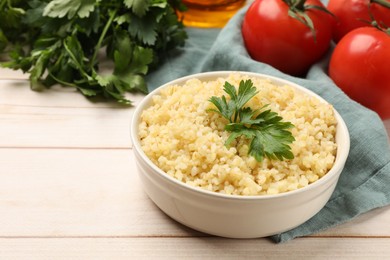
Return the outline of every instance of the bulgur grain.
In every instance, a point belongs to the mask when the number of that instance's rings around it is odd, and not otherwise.
[[[142,113],[139,128],[139,136],[142,148],[146,155],[160,168],[171,176],[189,185],[225,194],[252,195],[277,194],[305,187],[323,177],[332,167],[335,159],[337,148],[335,140],[336,122],[331,105],[324,103],[289,86],[275,86],[271,81],[232,73],[229,77],[206,82],[195,79],[189,80],[182,86],[170,86],[162,90],[160,94],[153,98],[153,104]],[[248,155],[248,141],[244,138],[234,142],[232,147],[226,147],[224,143],[229,135],[224,129],[226,122],[220,115],[206,111],[213,106],[208,100],[212,96],[223,96],[223,86],[226,81],[238,87],[240,80],[251,79],[260,92],[248,102],[247,106],[254,108],[259,108],[266,104],[274,111],[283,117],[284,121],[288,121],[296,126],[291,130],[295,140],[291,145],[292,151],[295,157],[291,160],[280,161],[270,160],[266,158],[261,162],[257,162],[254,158]]]

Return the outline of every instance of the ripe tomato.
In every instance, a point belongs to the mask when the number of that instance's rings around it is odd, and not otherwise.
[[[284,0],[256,0],[248,9],[243,21],[242,28],[242,34],[247,51],[252,58],[258,61],[266,63],[288,74],[296,76],[303,76],[311,66],[322,57],[329,48],[332,36],[331,27],[332,16],[324,11],[316,9],[309,9],[304,12],[312,19],[315,30],[315,38],[310,28],[297,19],[289,16],[289,6]],[[305,5],[314,5],[324,7],[320,0],[307,0]]]
[[[336,46],[330,60],[329,69],[329,75],[338,86],[351,98],[365,106],[377,112],[383,119],[390,118],[390,36],[384,32],[373,27],[361,27],[350,32],[344,36]]]
[[[335,17],[333,24],[333,39],[336,43],[347,33],[352,30],[361,27],[368,26],[372,19],[370,17],[369,12],[371,11],[374,19],[380,24],[384,24],[390,27],[390,9],[376,3],[372,3],[369,11],[369,6],[370,0],[329,0],[327,7],[329,11],[333,13]],[[390,0],[381,0],[387,2],[390,4]]]

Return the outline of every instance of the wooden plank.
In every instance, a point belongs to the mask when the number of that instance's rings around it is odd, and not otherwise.
[[[236,240],[210,237],[190,238],[163,237],[153,238],[74,238],[12,239],[0,239],[0,258],[5,259],[108,259],[336,259],[387,259],[390,254],[390,238],[367,239],[363,238],[354,239],[336,238],[329,239],[317,238],[308,238],[298,239],[282,244],[274,244],[266,239]]]
[[[7,105],[0,105],[0,147],[79,147],[94,148],[98,147],[113,148],[128,148],[131,146],[130,133],[130,123],[134,108],[80,108],[52,107],[51,108]]]
[[[110,102],[106,100],[94,101],[88,99],[78,92],[74,88],[57,86],[39,92],[31,90],[28,80],[18,79],[20,80],[0,80],[0,105],[10,105],[32,107],[32,106],[47,107],[88,107],[92,108],[105,107],[124,108],[125,106],[119,104],[114,101]],[[135,94],[127,94],[127,98],[133,101],[133,105],[137,105],[144,97],[144,94],[137,93]]]
[[[39,93],[30,90],[26,81],[0,81],[0,147],[88,147],[127,148],[131,146],[129,126],[134,107],[126,107],[113,103],[92,103],[80,94],[71,89],[55,88]],[[132,96],[135,105],[145,96],[138,94]]]
[[[0,67],[0,80],[5,80],[12,79],[10,80],[17,79],[28,79],[29,75],[28,74],[24,74],[21,70],[14,70],[3,68]]]
[[[24,107],[28,110],[32,107],[51,107],[59,108],[57,107],[92,108],[120,108],[124,109],[126,108],[114,102],[92,102],[73,89],[60,87],[56,87],[40,92],[33,91],[30,89],[28,81],[24,80],[0,80],[0,109],[5,109],[3,107],[15,106]],[[144,98],[143,94],[138,93],[134,94],[129,94],[128,98],[133,101],[133,105],[135,106]],[[384,121],[385,126],[390,136],[390,119]]]
[[[165,215],[153,204],[142,190],[142,186],[138,177],[133,155],[130,149],[0,149],[0,236],[15,237],[36,236],[40,237],[57,236],[203,236],[203,234],[196,232],[177,223]],[[317,236],[390,236],[390,206],[370,213],[338,227],[319,234]]]
[[[0,104],[0,147],[62,147],[66,148],[73,147],[100,148],[131,148],[130,131],[130,123],[134,108],[93,108],[83,107],[77,108],[55,107],[37,107],[6,105]],[[389,133],[390,135],[390,128],[388,128]]]
[[[326,237],[327,236],[336,236],[361,237],[371,236],[378,237],[390,237],[390,205],[385,207],[379,208],[363,214],[352,220],[348,222],[326,230],[312,236]]]
[[[143,191],[136,170],[132,152],[128,149],[122,150],[114,150],[42,149],[0,149],[0,236],[133,236],[137,235],[154,236],[169,235],[182,236],[196,233],[176,223],[160,211],[149,199]]]

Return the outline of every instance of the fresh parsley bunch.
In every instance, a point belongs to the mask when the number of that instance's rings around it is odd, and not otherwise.
[[[225,130],[231,133],[224,145],[229,146],[238,137],[243,136],[251,140],[249,150],[249,154],[253,156],[257,161],[261,162],[265,156],[270,159],[293,159],[294,156],[289,145],[295,140],[291,133],[288,129],[294,126],[289,122],[282,122],[283,118],[276,113],[270,110],[264,110],[265,106],[260,109],[254,110],[249,107],[244,107],[245,104],[258,93],[256,88],[251,80],[241,81],[237,92],[236,87],[227,82],[224,85],[224,91],[230,96],[229,101],[224,95],[221,97],[211,97],[209,101],[214,104],[217,109],[209,109],[218,113],[223,117],[229,121],[225,126]]]
[[[126,104],[131,104],[130,100],[126,99],[125,93],[135,91],[147,92],[145,76],[150,69],[158,65],[160,54],[172,48],[183,45],[187,36],[182,23],[178,19],[175,13],[175,8],[184,8],[180,0],[114,0],[110,1],[96,0],[33,0],[29,1],[9,0],[0,0],[0,52],[9,57],[1,66],[17,70],[19,69],[30,74],[31,89],[40,90],[58,83],[65,86],[74,87],[87,97],[95,97],[102,96]],[[112,62],[112,71],[103,75],[98,68],[103,58]]]

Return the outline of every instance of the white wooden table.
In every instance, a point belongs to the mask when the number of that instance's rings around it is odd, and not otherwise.
[[[338,256],[347,259],[384,259],[390,256],[390,207],[378,209],[361,216],[350,222],[309,237],[299,238],[283,244],[275,244],[267,239],[240,240],[219,238],[196,232],[177,223],[165,215],[151,202],[143,191],[135,167],[129,133],[129,124],[134,108],[122,108],[114,104],[102,103],[92,103],[71,89],[57,88],[39,93],[30,90],[26,76],[18,72],[0,69],[0,259],[51,259],[68,258],[91,259],[177,259],[198,258],[205,259],[276,258],[300,259],[304,257],[312,259],[333,259]],[[137,95],[130,98],[136,103],[144,97]],[[387,129],[390,134],[390,121],[386,121]]]

